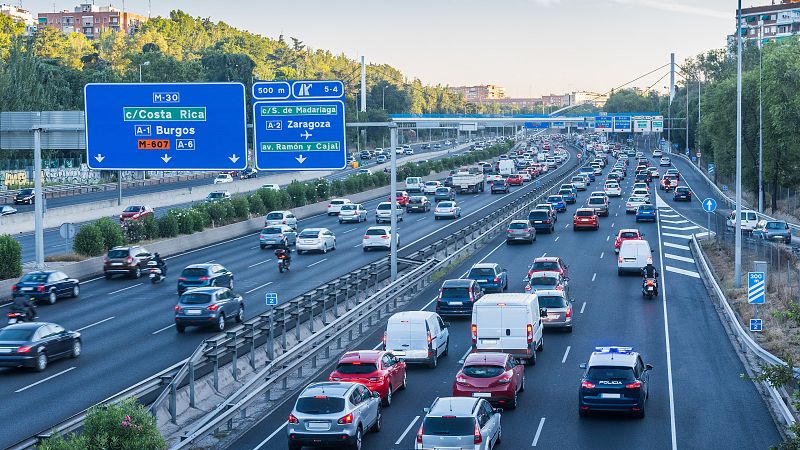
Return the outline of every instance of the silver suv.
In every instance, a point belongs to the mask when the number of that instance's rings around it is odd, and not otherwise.
[[[501,415],[502,409],[492,407],[485,399],[466,397],[445,397],[436,399],[430,408],[425,408],[426,415],[416,437],[415,449],[431,449],[436,448],[486,450],[494,448],[501,441]]]
[[[310,384],[300,393],[289,417],[287,426],[288,446],[289,450],[299,450],[305,446],[331,446],[346,445],[350,448],[361,450],[363,435],[369,430],[379,432],[382,425],[382,414],[380,393],[371,391],[360,383],[342,382],[320,382]]]

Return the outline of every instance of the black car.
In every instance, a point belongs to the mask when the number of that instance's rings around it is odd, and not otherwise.
[[[27,204],[31,205],[34,204],[35,198],[35,193],[34,189],[21,189],[14,197],[14,204]]]
[[[256,178],[258,173],[256,169],[249,167],[239,173],[239,178],[242,179],[247,179]]]
[[[443,183],[443,186],[446,187],[453,187],[453,177],[451,176],[447,176],[449,177],[446,177]]]
[[[675,188],[673,198],[674,201],[691,201],[692,193],[690,189],[686,186],[679,186]]]
[[[7,367],[29,367],[39,371],[45,370],[49,362],[58,358],[67,357],[77,358],[82,352],[81,336],[79,332],[66,330],[58,324],[39,322],[29,322],[10,325],[0,330],[0,366]]]
[[[365,160],[367,160],[372,158],[372,154],[369,151],[365,150],[363,151],[361,151],[359,155],[360,159]]]
[[[579,390],[579,416],[584,417],[592,411],[614,411],[629,412],[642,419],[645,414],[645,404],[648,397],[649,377],[653,367],[648,364],[644,364],[641,356],[630,347],[596,347],[588,362],[579,366],[585,370]]]
[[[444,281],[437,298],[436,307],[436,312],[442,316],[471,316],[474,303],[484,295],[484,291],[479,285],[477,281],[472,279],[453,279]]]
[[[230,289],[233,289],[234,277],[233,273],[220,264],[208,263],[203,264],[196,264],[188,266],[184,269],[178,279],[178,285],[177,287],[178,295],[182,295],[186,291],[193,288],[204,287],[226,286]]]
[[[411,196],[408,201],[406,208],[406,212],[410,213],[413,212],[428,212],[431,208],[431,204],[427,197],[423,196]]]
[[[638,173],[637,174],[635,178],[635,182],[642,182],[649,183],[653,180],[652,179],[651,175],[648,173],[640,173],[642,172]]]
[[[26,297],[33,301],[45,300],[50,304],[55,304],[58,298],[69,297],[71,298],[78,297],[80,292],[79,280],[69,277],[61,271],[36,271],[25,274],[12,288],[13,297]]]
[[[421,149],[426,150],[431,148],[431,145],[429,144],[422,144]]]

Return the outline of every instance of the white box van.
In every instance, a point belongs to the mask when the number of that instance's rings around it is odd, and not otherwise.
[[[384,348],[402,360],[408,363],[427,363],[429,367],[436,368],[438,357],[447,355],[449,344],[449,335],[448,326],[437,313],[426,311],[404,311],[393,315],[389,318],[384,336]]]
[[[647,240],[626,240],[622,242],[618,255],[618,275],[621,275],[625,272],[640,272],[646,266],[648,262],[652,262],[652,251]]]
[[[405,191],[412,192],[416,192],[420,193],[423,192],[424,184],[421,177],[407,177],[405,181],[406,187]]]
[[[515,169],[515,165],[513,161],[509,159],[501,160],[499,162],[498,172],[502,175],[505,176],[511,175]]]
[[[476,352],[504,352],[525,360],[532,364],[536,364],[536,352],[541,350],[543,346],[543,327],[537,294],[513,293],[486,294],[473,305],[471,330],[473,346]]]
[[[752,232],[756,225],[758,221],[758,216],[756,212],[752,210],[741,210],[741,221],[740,228],[744,231]],[[728,229],[733,229],[735,220],[735,209],[729,215],[726,221],[726,225]]]

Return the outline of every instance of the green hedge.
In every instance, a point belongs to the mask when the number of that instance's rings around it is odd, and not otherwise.
[[[0,279],[16,278],[20,276],[22,272],[21,255],[21,246],[19,242],[10,235],[5,234],[0,236]]]

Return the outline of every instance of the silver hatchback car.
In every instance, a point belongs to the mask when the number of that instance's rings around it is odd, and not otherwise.
[[[572,332],[573,326],[573,313],[572,302],[575,300],[569,299],[567,293],[561,290],[537,290],[536,293],[538,297],[540,308],[547,313],[542,316],[542,321],[545,328],[559,328],[564,329],[568,332]]]
[[[482,398],[460,397],[443,397],[435,400],[430,408],[425,408],[426,415],[417,434],[415,449],[457,449],[486,450],[493,449],[499,442],[501,438],[501,415],[502,409],[492,408],[488,401]]]
[[[507,227],[506,242],[507,244],[518,241],[526,242],[532,244],[536,239],[536,231],[534,227],[530,225],[529,220],[512,220]]]
[[[287,432],[289,450],[299,450],[305,446],[337,446],[346,445],[350,448],[361,450],[364,435],[368,430],[379,432],[382,425],[382,414],[380,393],[372,392],[362,384],[347,382],[320,382],[310,384],[300,393],[292,410],[288,417]]]
[[[260,233],[259,238],[260,248],[264,249],[267,247],[282,244],[288,246],[297,244],[297,231],[287,225],[275,225],[266,227]]]

